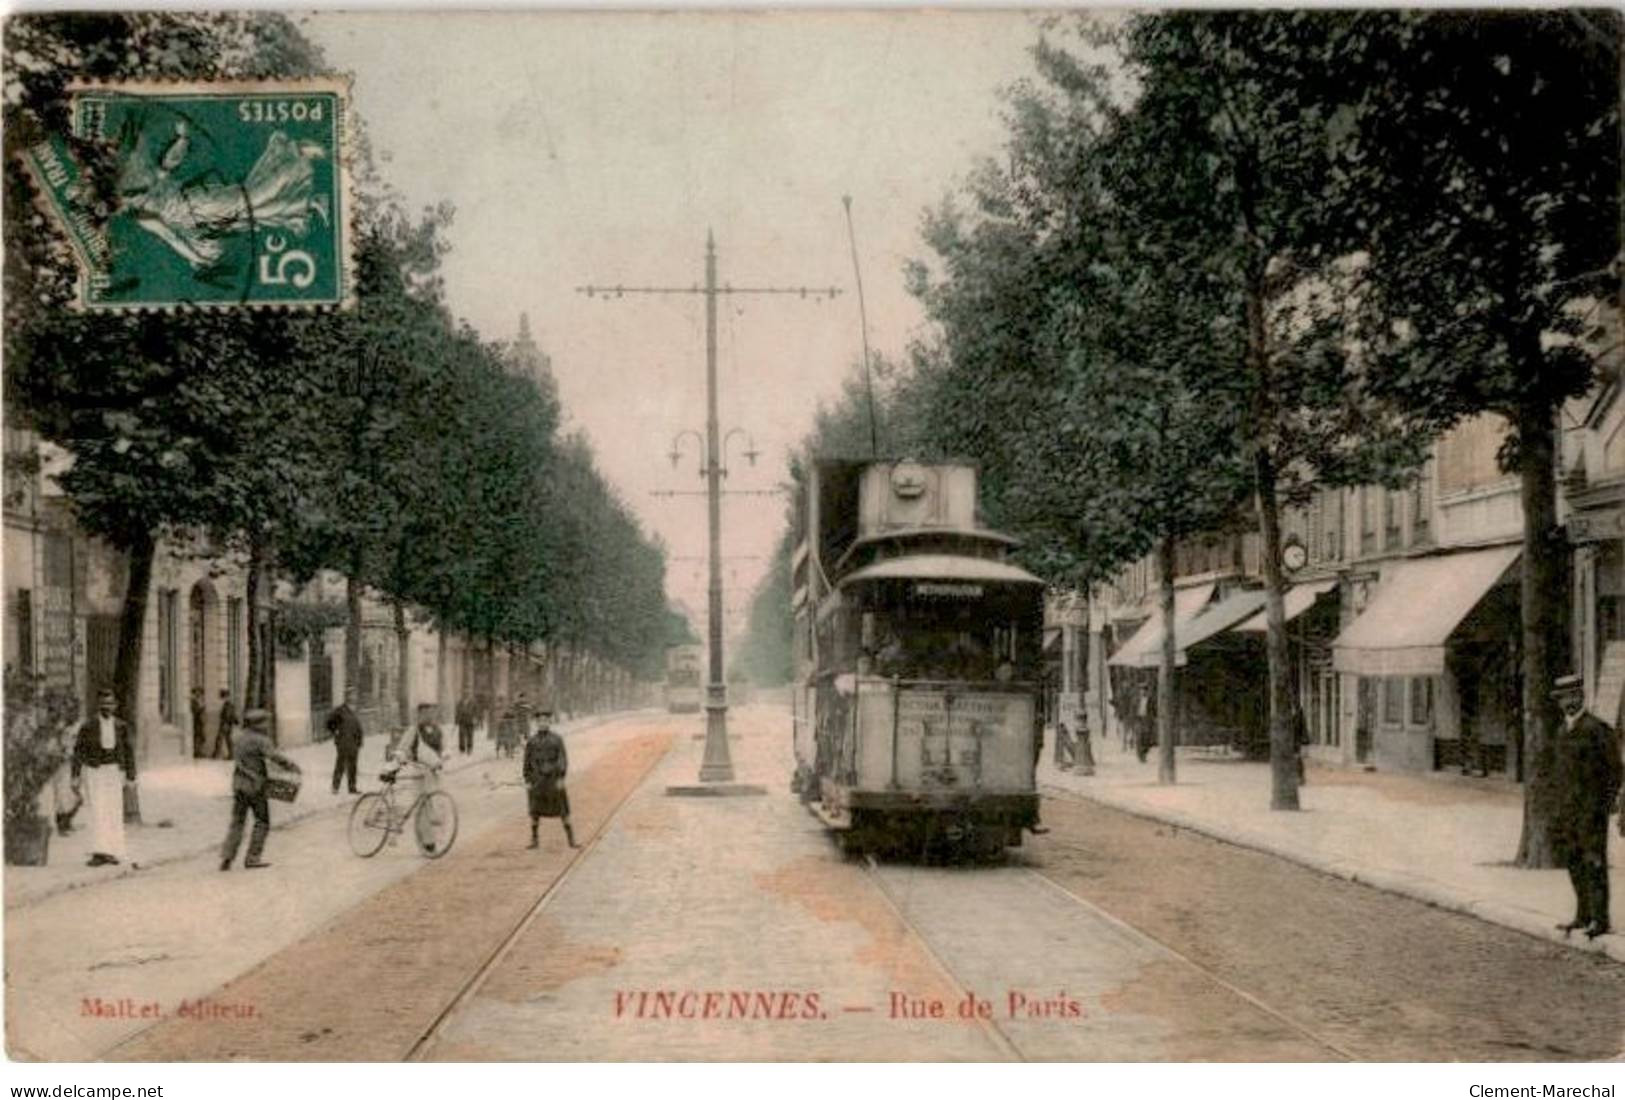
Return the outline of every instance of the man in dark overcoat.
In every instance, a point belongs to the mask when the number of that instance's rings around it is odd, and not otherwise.
[[[296,763],[276,749],[270,737],[270,712],[252,708],[243,715],[243,729],[237,740],[233,778],[233,806],[230,826],[222,849],[220,871],[230,870],[240,847],[246,818],[251,812],[255,819],[244,864],[245,869],[257,869],[271,866],[261,858],[270,826],[269,803],[266,791],[268,759],[294,772],[301,770]]]
[[[1563,723],[1557,732],[1554,759],[1554,784],[1557,800],[1553,821],[1553,853],[1567,868],[1576,897],[1577,909],[1575,919],[1558,927],[1566,933],[1579,928],[1591,939],[1610,931],[1607,855],[1607,818],[1621,786],[1622,768],[1619,746],[1607,724],[1586,710],[1583,683],[1578,675],[1559,677],[1552,692],[1563,712]]]
[[[99,692],[97,713],[81,723],[76,734],[71,765],[72,788],[82,793],[90,810],[92,854],[87,862],[89,866],[121,863],[126,857],[124,818],[124,785],[135,783],[136,775],[133,735],[128,725],[116,715],[116,699],[111,689]]]
[[[190,695],[190,712],[192,725],[193,755],[195,759],[204,758],[207,754],[206,713],[206,705],[204,692],[202,686],[193,686]]]
[[[328,715],[325,726],[332,736],[335,748],[335,759],[331,788],[334,794],[338,793],[341,779],[345,780],[349,794],[358,794],[356,778],[358,759],[364,737],[364,729],[353,707],[355,692],[353,688],[346,687],[343,702]]]
[[[465,756],[473,751],[474,743],[474,733],[477,720],[477,712],[473,701],[469,694],[465,691],[456,706],[454,716],[458,734],[458,753]]]
[[[220,695],[217,736],[213,749],[212,757],[217,758],[232,759],[232,735],[238,723],[238,712],[228,690],[221,690]]]
[[[551,727],[552,712],[544,709],[540,711],[537,732],[526,741],[523,764],[523,776],[527,787],[531,830],[530,848],[538,847],[539,820],[543,817],[557,817],[561,819],[567,842],[571,848],[579,847],[573,837],[568,796],[564,783],[568,768],[567,754],[563,740]]]

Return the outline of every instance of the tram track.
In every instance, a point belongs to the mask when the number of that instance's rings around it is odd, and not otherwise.
[[[245,1006],[239,1017],[203,1017],[170,1013],[101,1054],[123,1060],[390,1061],[421,1059],[445,1022],[480,984],[591,853],[632,796],[666,758],[675,739],[670,732],[644,732],[629,729],[572,778],[571,791],[584,848],[569,853],[546,843],[541,852],[525,852],[518,842],[524,818],[498,815],[447,858],[417,868],[245,970],[200,999],[200,1003]],[[356,975],[360,982],[335,990],[334,974]]]
[[[952,969],[914,921],[910,919],[904,907],[889,888],[880,872],[879,864],[872,854],[864,854],[863,864],[868,877],[896,917],[914,937],[921,949],[951,986],[961,994],[970,994],[974,991]],[[1028,1060],[1014,1041],[992,1020],[977,1016],[976,1022],[995,1047],[1015,1061]]]
[[[1330,1051],[1340,1058],[1350,1062],[1362,1060],[1359,1056],[1324,1036],[1320,1035],[1221,976],[1208,967],[1156,937],[1116,917],[1104,909],[1084,899],[1052,878],[1031,867],[1023,867],[1025,873],[1087,912],[1095,919],[1111,925],[1125,935],[1131,936],[1152,948],[1165,957],[1198,972],[1211,982],[1294,1031],[1309,1041]]]
[[[492,948],[483,962],[434,1015],[433,1019],[399,1059],[403,1062],[420,1061],[447,1021],[478,994],[480,990],[525,934],[596,848],[627,804],[664,760],[666,752],[656,756],[621,796],[563,869],[549,884],[500,941]]]
[[[1173,1013],[1195,1014],[1215,999],[1232,1006],[1239,1002],[1254,1014],[1238,1032],[1265,1030],[1273,1035],[1266,1060],[1357,1060],[1361,1057],[1224,978],[1175,947],[1118,918],[1035,868],[1014,864],[996,868],[923,868],[905,864],[884,864],[867,854],[862,862],[866,874],[913,939],[959,994],[982,996],[1006,983],[1038,988],[1037,975],[1080,984],[1073,987],[1078,1003],[1106,1004],[1136,982],[1140,973],[1173,966],[1182,974],[1171,981],[1164,972],[1159,981],[1176,992]],[[1145,1047],[1127,1052],[1097,1045],[1103,1039],[1045,1021],[1014,1019],[1015,994],[1006,992],[1007,1006],[994,997],[994,1018],[977,1018],[990,1043],[1011,1060],[1137,1060],[1146,1058]],[[1196,1025],[1222,1030],[1234,1014],[1226,1011],[1216,1024],[1211,1009]],[[1092,949],[1118,959],[1092,960],[1069,968],[1069,962]],[[1222,1060],[1239,1056],[1207,1051],[1188,1060]],[[989,931],[982,925],[999,917],[1020,922]],[[1198,983],[1207,987],[1207,996],[1177,995]],[[1044,945],[1034,957],[1032,943]]]

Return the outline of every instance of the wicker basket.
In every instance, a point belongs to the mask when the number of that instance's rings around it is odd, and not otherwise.
[[[302,773],[297,769],[290,769],[271,759],[266,759],[267,775],[265,786],[265,793],[268,798],[293,803],[297,798],[302,780]]]

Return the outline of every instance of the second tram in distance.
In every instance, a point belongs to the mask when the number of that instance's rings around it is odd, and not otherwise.
[[[1021,843],[1022,830],[1038,823],[1035,768],[1040,739],[1042,581],[1007,559],[1015,540],[977,524],[975,468],[966,465],[821,461],[805,474],[797,506],[798,545],[792,560],[795,789],[849,850],[921,850],[944,845],[968,854],[991,854]]]

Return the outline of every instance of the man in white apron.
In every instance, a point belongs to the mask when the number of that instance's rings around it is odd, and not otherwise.
[[[119,864],[127,858],[123,810],[123,790],[125,783],[133,783],[136,778],[132,738],[127,724],[115,716],[116,699],[112,691],[104,690],[98,695],[98,713],[80,724],[74,748],[71,770],[74,785],[81,785],[90,819],[92,853],[87,865]]]

